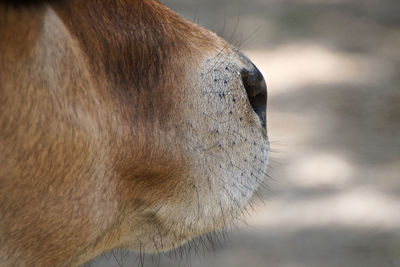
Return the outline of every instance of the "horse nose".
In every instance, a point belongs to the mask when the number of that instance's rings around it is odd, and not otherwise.
[[[248,96],[248,98],[253,109],[256,113],[260,119],[262,127],[266,127],[266,117],[267,95],[267,88],[266,83],[263,76],[256,66],[246,57],[242,54],[242,59],[245,61],[246,65],[241,71],[241,77]]]

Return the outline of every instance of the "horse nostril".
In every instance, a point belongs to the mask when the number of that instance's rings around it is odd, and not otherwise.
[[[261,73],[254,64],[250,62],[250,68],[243,68],[241,72],[242,81],[245,88],[251,105],[253,109],[259,117],[261,121],[262,126],[265,127],[266,123],[266,116],[267,94],[267,89],[265,81]]]

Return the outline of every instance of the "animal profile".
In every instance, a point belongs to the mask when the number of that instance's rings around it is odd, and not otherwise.
[[[266,175],[269,152],[269,145],[266,128],[266,111],[267,93],[264,78],[252,62],[235,48],[213,33],[183,19],[156,0],[56,0],[50,1],[0,1],[0,266],[77,266],[106,251],[116,248],[126,248],[136,251],[157,252],[170,250],[196,237],[221,228],[234,221],[240,216]]]

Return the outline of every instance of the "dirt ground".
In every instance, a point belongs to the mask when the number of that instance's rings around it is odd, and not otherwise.
[[[261,192],[265,202],[258,205],[248,223],[229,233],[226,241],[209,252],[192,253],[190,260],[175,254],[158,258],[145,257],[145,266],[273,267],[400,267],[400,2],[396,0],[218,0],[166,0],[162,2],[188,19],[212,30],[241,47],[265,75],[269,89],[268,128],[273,150],[270,168],[271,179],[267,181],[271,188]],[[141,262],[135,253],[116,251],[94,259],[89,266],[139,266]]]

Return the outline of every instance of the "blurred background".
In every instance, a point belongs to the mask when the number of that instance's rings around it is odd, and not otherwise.
[[[88,266],[141,266],[174,267],[180,266],[251,267],[400,267],[400,0],[164,0],[163,3],[187,19],[210,29],[242,49],[262,71],[267,81],[269,92],[268,115],[268,130],[273,150],[269,173],[273,179],[268,179],[269,188],[260,192],[264,201],[254,208],[253,216],[247,219],[247,223],[229,232],[226,238],[209,251],[201,249],[190,256],[181,256],[179,251],[166,256],[142,258],[126,251],[110,252],[92,261]]]

